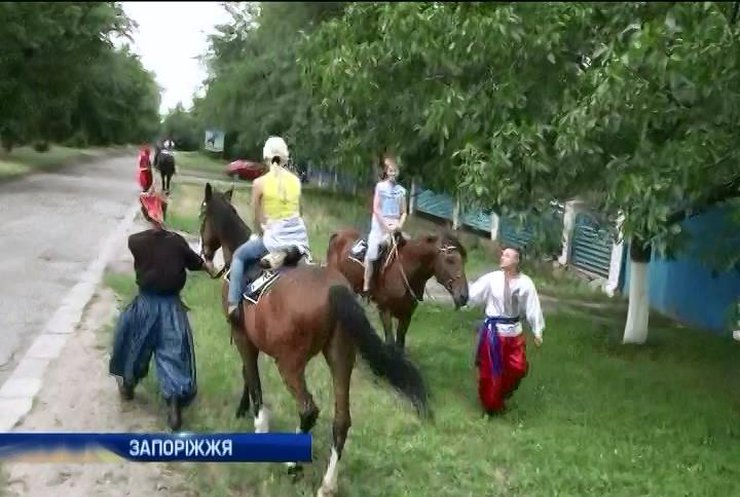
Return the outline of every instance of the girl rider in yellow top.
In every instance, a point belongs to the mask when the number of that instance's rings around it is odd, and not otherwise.
[[[254,225],[257,232],[261,233],[261,237],[249,240],[239,247],[233,255],[230,269],[228,303],[229,318],[235,323],[238,319],[238,311],[240,307],[243,276],[246,270],[270,252],[296,246],[303,255],[308,254],[309,248],[307,229],[302,217],[301,198],[301,183],[298,177],[287,169],[289,154],[287,145],[281,137],[270,137],[266,142],[263,149],[263,158],[269,166],[269,172],[254,180],[252,188],[252,203],[254,211]]]

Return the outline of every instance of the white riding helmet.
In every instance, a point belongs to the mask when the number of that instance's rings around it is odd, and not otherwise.
[[[275,157],[279,157],[281,166],[287,165],[289,158],[289,151],[286,142],[281,137],[273,136],[267,139],[263,148],[263,159],[270,161]]]

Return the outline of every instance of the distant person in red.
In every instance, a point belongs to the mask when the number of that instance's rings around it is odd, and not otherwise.
[[[152,166],[150,158],[150,150],[148,146],[143,146],[140,150],[138,157],[138,170],[139,172],[138,179],[143,192],[149,191],[153,183],[153,177],[151,167]]]

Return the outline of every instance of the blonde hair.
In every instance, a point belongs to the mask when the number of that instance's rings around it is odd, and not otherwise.
[[[285,168],[287,166],[290,156],[287,144],[284,139],[278,136],[272,136],[267,139],[263,148],[263,160],[267,160],[271,172],[276,175],[278,192],[283,201],[287,201],[287,192],[285,188],[283,175],[288,172]]]

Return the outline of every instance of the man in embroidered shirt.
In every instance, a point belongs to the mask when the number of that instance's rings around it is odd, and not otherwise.
[[[539,347],[542,343],[542,333],[545,327],[545,322],[541,309],[538,295],[533,282],[529,277],[519,272],[519,252],[512,248],[507,248],[502,253],[500,260],[500,270],[491,272],[481,277],[469,286],[469,305],[485,304],[485,321],[479,331],[479,337],[476,352],[476,365],[478,369],[478,390],[480,402],[487,413],[494,414],[504,410],[504,400],[511,396],[527,373],[528,367],[525,350],[527,341],[522,333],[521,319],[525,319],[533,332],[535,345]]]

